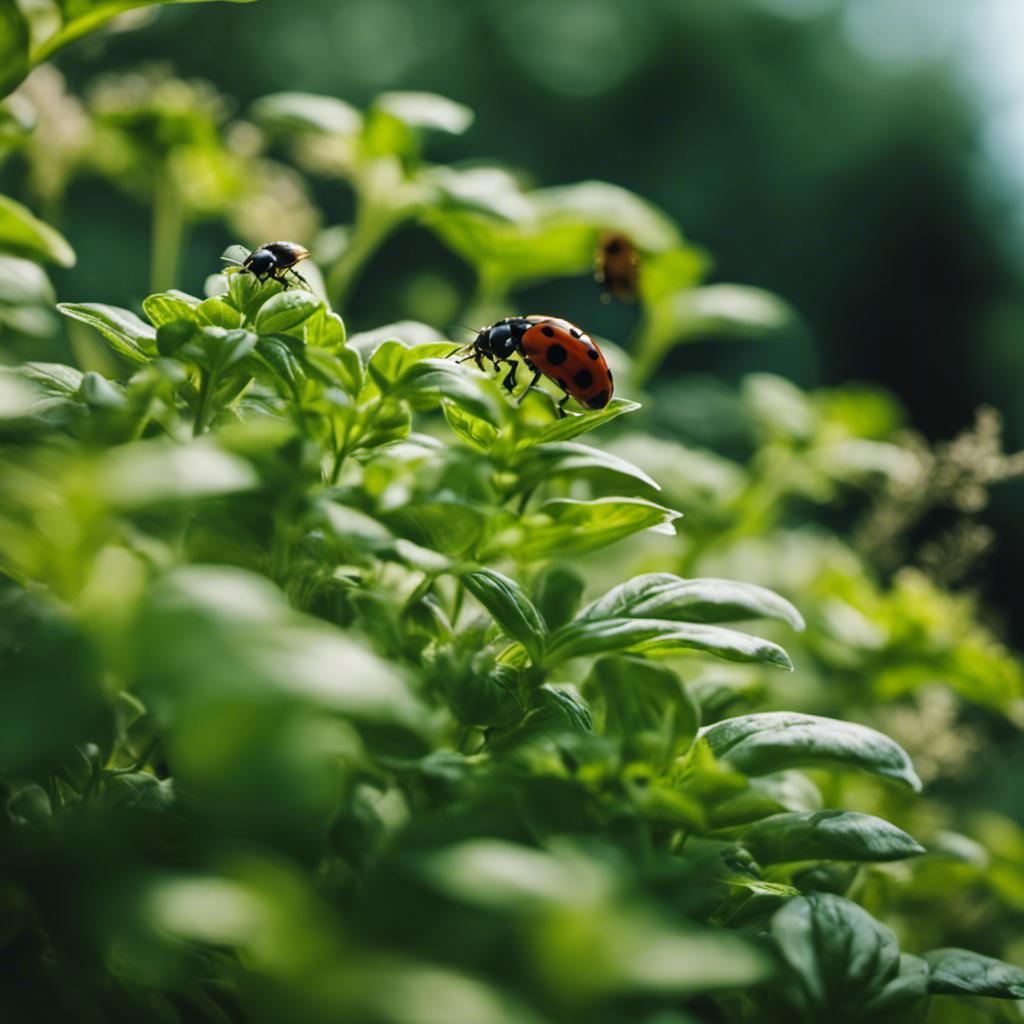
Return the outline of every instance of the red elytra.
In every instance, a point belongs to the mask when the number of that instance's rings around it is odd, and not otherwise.
[[[471,345],[471,351],[464,359],[473,359],[482,370],[486,358],[496,367],[506,362],[510,368],[501,385],[510,393],[515,388],[517,365],[509,358],[517,353],[534,376],[518,400],[535,386],[541,375],[545,375],[565,392],[565,396],[557,405],[559,416],[565,416],[564,405],[570,395],[589,409],[603,409],[611,399],[613,391],[613,377],[605,359],[592,339],[579,328],[564,319],[541,315],[505,318],[478,333]]]

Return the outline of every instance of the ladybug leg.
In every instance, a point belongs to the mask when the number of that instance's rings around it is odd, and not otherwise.
[[[510,368],[507,374],[502,381],[501,385],[507,392],[512,393],[515,387],[515,381],[517,366],[513,361],[509,363]]]
[[[570,397],[570,395],[567,391],[556,405],[556,409],[559,418],[566,418],[568,414],[564,407]]]
[[[517,404],[520,404],[525,397],[536,385],[542,375],[541,371],[532,366],[528,367],[531,369],[534,375],[532,379],[517,399]]]

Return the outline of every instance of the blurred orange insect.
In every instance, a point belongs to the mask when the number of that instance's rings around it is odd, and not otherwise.
[[[606,231],[602,236],[595,260],[594,278],[604,287],[603,301],[608,301],[612,297],[625,301],[634,301],[638,293],[640,261],[639,253],[628,236],[618,231]]]

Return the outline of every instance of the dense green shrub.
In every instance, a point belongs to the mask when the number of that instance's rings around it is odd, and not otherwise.
[[[642,253],[641,320],[626,348],[601,341],[627,394],[638,396],[671,347],[708,331],[760,336],[790,315],[773,296],[732,285],[700,286],[706,262],[665,215],[628,192],[599,182],[528,190],[506,168],[432,166],[421,158],[424,131],[462,131],[470,112],[437,96],[389,93],[364,114],[330,97],[267,96],[252,117],[308,170],[326,168],[354,191],[355,219],[320,236],[306,291],[237,272],[211,275],[206,297],[168,289],[148,296],[137,312],[92,302],[62,302],[60,312],[99,331],[118,356],[118,374],[30,360],[0,373],[0,830],[0,1019],[18,1022],[575,1022],[917,1021],[933,1007],[929,1020],[1016,1019],[975,997],[1024,998],[1024,970],[1005,964],[1024,905],[1024,837],[996,814],[959,815],[923,784],[896,731],[931,783],[950,779],[971,751],[1021,719],[1021,665],[922,562],[886,579],[865,554],[898,543],[908,509],[949,497],[927,481],[938,457],[901,439],[898,409],[886,397],[854,389],[811,396],[767,374],[748,378],[739,393],[704,390],[706,446],[678,442],[673,410],[616,397],[607,408],[558,418],[545,393],[513,405],[491,379],[446,357],[460,348],[427,323],[405,322],[348,337],[340,314],[367,262],[399,223],[417,222],[467,262],[478,283],[463,319],[479,324],[511,311],[513,290],[528,280],[586,274],[603,231],[627,231]],[[127,181],[170,170],[161,195],[183,188],[200,149],[214,163],[225,154],[214,129],[165,135],[181,115],[152,104],[146,117],[120,119]],[[50,317],[53,299],[37,260],[73,261],[67,242],[13,200],[2,200],[3,312],[29,305]],[[810,510],[868,491],[876,495],[861,549],[808,519]],[[155,219],[155,268],[173,267],[185,221]],[[1007,459],[982,479],[957,479],[980,489],[1016,469]],[[208,213],[230,218],[231,187]],[[154,158],[152,139],[178,140]],[[733,627],[757,619],[763,636]]]

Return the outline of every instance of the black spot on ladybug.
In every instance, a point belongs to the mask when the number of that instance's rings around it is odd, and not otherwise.
[[[548,347],[545,356],[548,362],[552,365],[557,366],[563,364],[566,360],[568,353],[566,348],[560,344],[556,343]]]
[[[609,398],[609,393],[607,389],[603,389],[588,400],[587,405],[593,409],[599,409],[604,407],[608,404]]]
[[[613,376],[610,367],[607,371],[608,378],[609,382],[609,384],[613,384]]]
[[[588,389],[593,383],[593,375],[588,369],[580,369],[574,376],[574,383],[582,390]]]
[[[579,339],[583,337],[583,333],[579,328],[572,327],[570,329],[570,333],[573,338]]]
[[[555,333],[554,329],[551,327],[546,325],[541,327],[541,331],[545,336],[549,337],[553,337]]]
[[[588,356],[590,359],[595,361],[599,359],[599,354],[595,347],[588,350]]]

